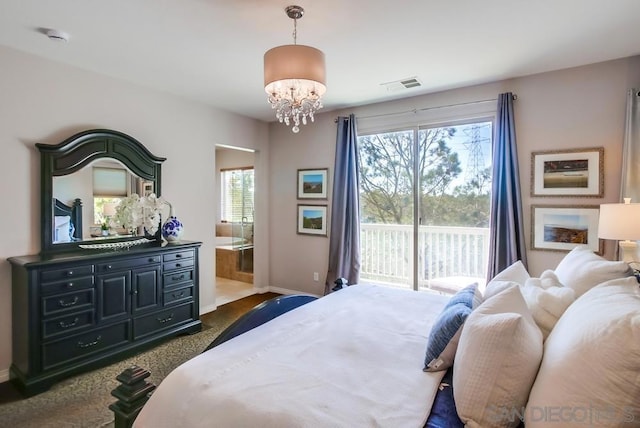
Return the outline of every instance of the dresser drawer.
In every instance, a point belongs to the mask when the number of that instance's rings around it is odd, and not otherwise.
[[[179,284],[182,284],[186,282],[193,281],[194,277],[194,270],[189,270],[187,271],[168,273],[164,274],[163,277],[164,288],[170,288],[175,286]]]
[[[94,289],[88,289],[75,292],[50,296],[42,299],[42,313],[44,317],[46,317],[70,311],[76,311],[93,307],[95,302],[94,295]]]
[[[163,260],[164,262],[168,262],[194,258],[194,250],[186,250],[184,251],[165,254],[163,256]]]
[[[51,342],[43,345],[43,354],[42,363],[45,370],[60,364],[85,357],[115,346],[124,344],[129,341],[129,320],[118,324],[77,335],[73,337]]]
[[[156,333],[160,331],[180,324],[186,321],[194,320],[195,314],[195,309],[193,303],[173,307],[153,314],[138,318],[133,320],[133,339],[136,340],[146,335]]]
[[[193,299],[193,291],[194,287],[192,285],[187,287],[177,288],[164,292],[164,306],[174,305],[189,300]]]
[[[40,278],[42,282],[50,282],[74,278],[86,276],[93,274],[93,265],[84,265],[82,266],[77,266],[69,267],[64,269],[46,270],[41,271]]]
[[[131,268],[155,264],[159,264],[161,256],[159,255],[154,255],[150,256],[128,259],[121,260],[117,260],[110,262],[106,263],[99,263],[97,266],[97,273],[106,273],[114,271],[130,269]]]
[[[183,259],[185,260],[181,260],[170,262],[164,262],[163,267],[164,271],[171,271],[183,268],[187,268],[195,266],[194,265],[194,260],[192,259]]]
[[[85,289],[92,288],[94,284],[94,279],[92,275],[87,277],[77,278],[71,278],[61,281],[50,283],[42,283],[40,287],[41,287],[41,294],[46,295],[62,293]]]
[[[65,333],[70,334],[86,327],[94,324],[94,312],[90,310],[48,320],[43,322],[43,339],[50,338]]]

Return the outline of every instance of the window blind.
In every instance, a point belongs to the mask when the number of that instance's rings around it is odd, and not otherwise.
[[[127,171],[123,169],[98,167],[93,167],[93,193],[94,197],[127,197]]]

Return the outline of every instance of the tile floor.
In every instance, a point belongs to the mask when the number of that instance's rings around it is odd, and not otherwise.
[[[255,294],[253,284],[229,279],[220,277],[216,277],[216,305],[218,306]]]

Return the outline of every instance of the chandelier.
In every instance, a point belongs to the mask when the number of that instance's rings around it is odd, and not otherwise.
[[[301,123],[306,125],[308,120],[314,121],[314,113],[323,106],[321,98],[326,91],[325,60],[323,52],[311,46],[297,45],[297,20],[303,16],[305,10],[299,6],[292,5],[285,8],[286,15],[294,20],[293,45],[284,45],[273,48],[267,51],[264,56],[264,83],[269,102],[276,111],[276,117],[280,123],[284,123],[288,126],[293,124],[292,129],[294,133],[299,132]]]

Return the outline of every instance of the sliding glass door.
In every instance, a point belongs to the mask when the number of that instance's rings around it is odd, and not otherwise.
[[[433,290],[445,293],[452,293],[474,281],[484,282],[488,258],[489,216],[491,176],[491,121],[482,121],[448,126],[424,127],[359,136],[361,162],[361,201],[362,279],[366,281],[419,290]]]

